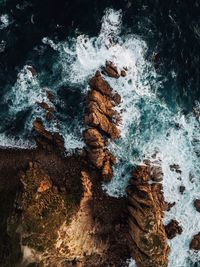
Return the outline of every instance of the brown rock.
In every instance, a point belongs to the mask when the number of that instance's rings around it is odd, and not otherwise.
[[[103,165],[105,158],[105,153],[103,148],[93,148],[88,150],[88,156],[89,160],[96,168],[100,169]]]
[[[146,183],[146,182],[150,181],[151,177],[150,172],[150,166],[146,165],[138,165],[134,170],[132,174],[134,178],[133,180],[132,178],[130,182],[136,184]]]
[[[101,113],[97,110],[93,111],[95,112],[89,114],[85,116],[85,123],[89,125],[90,126],[95,127],[102,131],[110,137],[110,138],[114,140],[120,137],[120,131],[115,124],[110,121],[109,120],[105,115]]]
[[[194,206],[199,213],[200,211],[200,199],[195,199],[194,204]]]
[[[178,234],[180,235],[182,232],[183,231],[182,228],[176,220],[171,220],[165,227],[165,229],[168,239],[172,239]]]
[[[190,249],[195,250],[200,250],[200,231],[198,234],[194,235],[194,236],[190,244]]]
[[[111,100],[108,96],[104,96],[99,92],[95,90],[93,90],[88,93],[88,112],[91,113],[97,110],[108,117],[112,119],[112,117],[116,115],[118,113],[113,109],[114,107],[114,106]]]
[[[107,60],[106,65],[104,69],[104,72],[110,77],[115,78],[119,78],[120,76],[120,74],[118,70],[116,65],[113,65],[115,64],[109,61],[108,62]]]
[[[121,76],[124,77],[127,75],[126,71],[124,70],[121,71]]]
[[[167,243],[167,238],[164,227],[162,222],[163,214],[163,209],[166,205],[162,192],[162,185],[158,184],[149,184],[148,182],[151,177],[151,170],[150,166],[146,165],[139,165],[133,173],[133,177],[130,182],[130,184],[127,189],[129,206],[128,208],[129,212],[129,218],[128,222],[129,226],[130,242],[130,248],[132,257],[134,258],[138,267],[167,267],[168,261],[169,247]]]
[[[55,96],[52,91],[48,90],[46,90],[47,98],[51,101],[53,101],[55,98]]]
[[[99,71],[97,71],[95,75],[89,82],[89,84],[92,90],[96,90],[103,94],[103,95],[112,96],[112,92],[113,90],[110,86],[102,77]]]
[[[41,119],[40,118],[36,118],[36,119],[33,123],[33,129],[37,132],[38,136],[36,138],[36,142],[40,145],[46,148],[47,145],[56,146],[54,147],[58,148],[63,151],[64,149],[64,140],[62,136],[58,133],[52,133],[48,131],[45,129]]]
[[[86,130],[83,133],[84,141],[86,144],[86,145],[96,148],[103,148],[104,146],[104,140],[102,136],[97,129],[93,128],[90,128]]]
[[[151,167],[151,179],[156,182],[159,182],[163,180],[163,174],[161,166],[153,165]]]

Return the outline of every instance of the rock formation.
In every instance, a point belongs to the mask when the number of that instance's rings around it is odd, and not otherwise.
[[[36,118],[36,119],[33,123],[33,128],[37,134],[35,138],[38,145],[44,147],[42,148],[48,149],[48,145],[52,145],[56,148],[61,149],[59,150],[64,151],[64,140],[62,136],[58,133],[53,133],[46,130],[41,119],[40,118]]]
[[[161,181],[161,170],[159,166],[153,166],[149,163],[147,164],[139,165],[133,172],[133,177],[130,181],[130,185],[127,187],[129,218],[128,222],[129,224],[130,246],[132,256],[135,260],[138,267],[166,267],[168,263],[169,245],[168,247],[166,233],[162,222],[164,210],[166,210],[168,206],[164,199],[162,189],[162,185],[158,183],[150,183],[152,179]]]
[[[182,234],[182,230],[183,232],[182,228],[176,220],[171,220],[165,227],[165,229],[168,239],[173,239],[178,233],[179,235]]]
[[[89,81],[90,89],[88,93],[86,98],[87,102],[85,120],[85,124],[89,126],[83,133],[83,137],[86,145],[87,145],[88,160],[93,166],[101,171],[103,180],[106,181],[110,181],[112,177],[113,173],[112,169],[112,165],[116,163],[115,157],[109,152],[107,148],[108,138],[115,140],[120,137],[120,131],[118,127],[118,123],[120,122],[120,114],[115,110],[115,106],[120,104],[121,98],[119,94],[115,93],[108,83],[104,79],[99,71],[97,71],[94,77]],[[115,78],[119,78],[120,74],[119,74],[116,66],[112,63],[107,62],[105,67],[104,72],[111,77]]]
[[[200,231],[198,234],[194,235],[194,236],[190,244],[190,249],[194,250],[198,250],[199,252],[200,248]]]
[[[200,199],[195,199],[194,204],[194,206],[199,213],[200,211]]]

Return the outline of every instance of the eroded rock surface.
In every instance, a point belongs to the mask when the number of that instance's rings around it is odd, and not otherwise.
[[[132,256],[135,260],[138,267],[166,267],[168,263],[169,245],[168,247],[166,233],[162,222],[164,210],[167,210],[167,204],[164,199],[162,189],[162,185],[158,183],[148,183],[153,178],[158,176],[161,181],[160,173],[160,169],[155,170],[156,167],[148,164],[139,166],[133,171],[133,177],[130,181],[130,184],[127,189],[129,206],[128,205],[129,213],[129,218],[128,222],[129,224],[130,246]]]

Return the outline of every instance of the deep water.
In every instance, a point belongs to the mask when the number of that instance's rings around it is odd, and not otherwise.
[[[200,231],[200,223],[199,216],[194,209],[192,200],[200,195],[200,137],[199,120],[194,116],[193,109],[199,112],[200,76],[200,56],[199,52],[200,40],[200,7],[199,1],[149,1],[88,1],[36,1],[4,1],[0,1],[0,146],[34,147],[32,127],[32,121],[38,116],[44,116],[35,101],[48,101],[45,91],[47,87],[57,96],[53,104],[57,111],[57,119],[61,127],[57,128],[57,120],[46,124],[47,129],[54,131],[60,131],[64,135],[66,150],[83,147],[81,133],[83,126],[82,120],[84,112],[84,96],[88,88],[87,81],[99,67],[105,64],[105,60],[113,60],[120,68],[127,67],[129,71],[127,77],[115,80],[107,78],[111,85],[122,97],[122,103],[119,109],[123,110],[122,135],[120,140],[110,146],[119,161],[115,169],[115,175],[112,182],[104,187],[107,193],[114,196],[124,195],[130,172],[134,165],[141,162],[145,159],[150,159],[162,166],[164,174],[164,191],[167,201],[178,203],[165,216],[166,223],[173,218],[177,219],[183,227],[183,234],[170,241],[171,249],[169,267],[179,267],[200,266],[200,254],[189,251],[189,243],[192,236]],[[171,164],[179,164],[181,171],[181,175],[170,170]],[[37,76],[33,76],[29,69],[30,64],[37,70]],[[179,189],[180,184],[187,188],[184,194],[180,196]],[[153,53],[158,53],[155,63],[152,59]]]

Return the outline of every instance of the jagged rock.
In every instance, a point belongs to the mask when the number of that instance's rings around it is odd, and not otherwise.
[[[102,172],[102,176],[104,181],[107,182],[108,182],[112,179],[113,175],[112,165],[116,164],[116,158],[108,151],[106,151],[104,160],[105,160],[103,165]]]
[[[190,249],[196,250],[200,250],[200,231],[198,234],[194,235],[194,236],[190,244]]]
[[[172,164],[171,166],[170,164],[170,169],[171,171],[175,171],[175,172],[180,174],[183,172],[180,170],[180,166],[177,164]]]
[[[112,96],[113,89],[110,86],[102,77],[100,72],[98,70],[95,75],[89,82],[89,84],[92,90],[96,90],[103,94],[103,95]]]
[[[104,71],[109,77],[118,78],[120,77],[120,74],[116,65],[113,64],[115,63],[108,61],[106,61],[106,65],[104,69]]]
[[[163,180],[163,174],[161,166],[153,165],[151,167],[151,179],[156,182],[159,182]]]
[[[106,155],[103,148],[93,148],[88,150],[88,156],[89,160],[96,168],[100,169],[103,165],[105,158]]]
[[[44,147],[48,144],[55,146],[56,146],[61,150],[63,151],[64,149],[64,140],[62,136],[58,133],[52,133],[46,130],[43,124],[41,119],[40,118],[36,118],[36,119],[33,123],[33,129],[37,132],[38,136],[37,138],[36,136],[36,142]]]
[[[184,188],[186,187],[182,185],[179,187],[179,191],[182,195],[183,194],[186,188]]]
[[[151,177],[150,172],[150,166],[146,165],[138,165],[134,170],[132,174],[133,174],[134,179],[131,179],[130,182],[134,184],[138,184],[145,183],[149,181],[150,181]]]
[[[138,267],[167,267],[168,261],[169,247],[167,243],[167,238],[164,227],[162,221],[164,210],[166,207],[166,203],[163,196],[162,189],[162,185],[158,184],[150,184],[149,182],[151,178],[151,170],[150,166],[146,165],[139,165],[133,173],[133,177],[130,181],[130,184],[127,189],[129,207],[128,205],[129,215],[129,220],[130,248],[132,256],[135,260]]]
[[[103,148],[105,144],[104,145],[104,140],[102,136],[97,129],[93,128],[88,128],[90,129],[86,129],[83,133],[84,141],[86,144],[87,145],[91,147],[98,148]]]
[[[183,231],[182,228],[176,220],[171,220],[165,227],[165,229],[168,239],[172,239],[178,234],[180,235],[182,232]]]
[[[101,113],[96,109],[94,112],[89,114],[85,116],[85,123],[90,126],[98,128],[99,130],[104,132],[106,134],[112,139],[114,140],[120,137],[120,131],[116,125],[108,119],[105,115]]]
[[[88,100],[88,112],[91,113],[95,111],[96,109],[100,111],[101,113],[106,115],[107,116],[112,119],[112,117],[116,115],[118,113],[113,109],[115,105],[113,103],[109,97],[105,95],[103,95],[99,92],[95,90],[93,90],[88,93],[87,102]]]
[[[195,199],[194,204],[194,206],[199,213],[200,211],[200,199]]]

